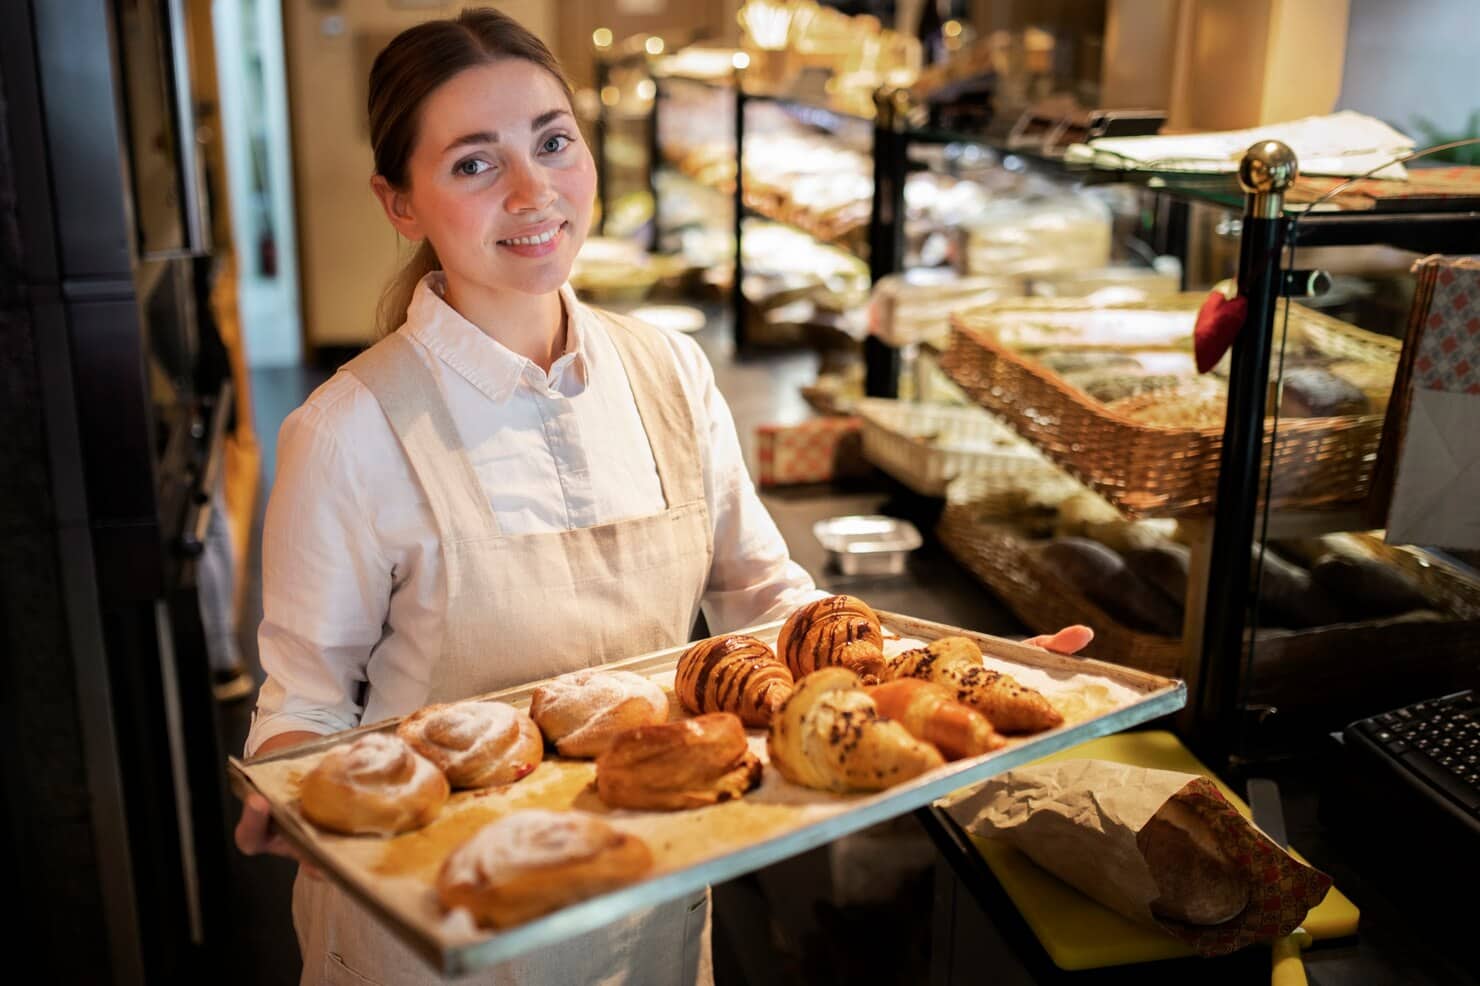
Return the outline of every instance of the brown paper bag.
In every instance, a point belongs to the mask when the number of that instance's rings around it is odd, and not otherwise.
[[[975,836],[1004,840],[1061,879],[1115,911],[1142,924],[1163,929],[1205,956],[1223,955],[1257,942],[1267,942],[1291,933],[1331,887],[1330,877],[1295,860],[1234,809],[1208,778],[1093,760],[1072,760],[1033,765],[998,776],[947,808],[954,819]],[[1247,904],[1236,916],[1217,925],[1196,925],[1164,917],[1151,909],[1163,892],[1137,841],[1144,827],[1171,799],[1200,818],[1234,874],[1248,886]]]

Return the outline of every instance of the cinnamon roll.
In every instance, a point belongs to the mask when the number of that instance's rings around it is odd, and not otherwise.
[[[331,749],[301,783],[299,795],[302,812],[317,826],[337,833],[390,835],[422,827],[435,817],[449,796],[449,783],[441,771],[395,734],[375,732]]]
[[[447,858],[438,874],[436,890],[443,909],[465,908],[480,926],[499,928],[520,924],[573,903],[639,880],[653,867],[652,853],[644,842],[591,815],[576,811],[531,810],[516,811],[485,826]]]
[[[398,726],[397,734],[440,769],[454,788],[481,788],[512,783],[532,772],[542,760],[543,739],[536,725],[528,715],[503,702],[474,701],[426,706],[408,717]]]
[[[647,678],[633,672],[586,669],[559,676],[536,689],[531,698],[530,715],[548,740],[552,741],[561,755],[573,757],[595,757],[607,748],[615,734],[626,729],[663,722],[667,719],[668,700],[661,688]]]

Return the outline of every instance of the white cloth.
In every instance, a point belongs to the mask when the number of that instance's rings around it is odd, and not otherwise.
[[[339,373],[289,416],[280,430],[277,473],[268,507],[263,546],[264,619],[259,632],[260,657],[267,675],[246,747],[249,754],[274,735],[298,729],[328,734],[359,724],[361,683],[371,681],[378,709],[389,715],[410,712],[425,702],[432,666],[441,651],[447,587],[435,522],[406,457],[375,398],[352,374]],[[547,374],[468,323],[440,298],[441,276],[433,273],[417,288],[404,330],[438,358],[430,364],[502,530],[512,535],[567,530],[653,513],[664,506],[656,469],[626,376],[604,325],[566,289],[561,293],[570,315],[567,349]],[[665,332],[701,439],[705,494],[714,530],[714,560],[704,598],[706,616],[715,633],[778,617],[821,595],[805,571],[790,560],[783,540],[756,493],[743,461],[734,422],[701,349],[682,333]]]

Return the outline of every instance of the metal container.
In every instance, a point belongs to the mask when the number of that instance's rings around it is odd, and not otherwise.
[[[907,521],[881,515],[852,515],[826,519],[816,523],[813,528],[814,534],[829,554],[829,560],[844,575],[872,574],[899,574],[904,572],[909,553],[922,545],[922,539],[918,530]]]

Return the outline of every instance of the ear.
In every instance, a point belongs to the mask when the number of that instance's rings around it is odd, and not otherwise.
[[[411,207],[409,193],[395,188],[383,176],[376,174],[371,177],[370,184],[389,221],[399,234],[409,240],[418,241],[424,239],[424,235]]]

